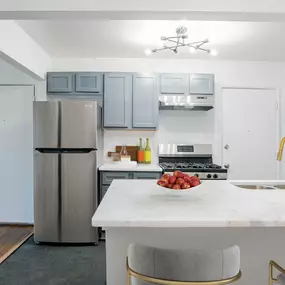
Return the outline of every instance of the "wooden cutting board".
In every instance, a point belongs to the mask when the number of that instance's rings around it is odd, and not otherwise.
[[[126,146],[128,154],[131,156],[131,161],[137,161],[137,155],[138,147],[136,146]],[[115,151],[116,153],[120,153],[122,148],[122,146],[116,146]],[[113,152],[108,152],[108,157],[111,157],[112,153]]]
[[[137,161],[137,155],[138,147],[136,146],[126,146],[128,154],[131,156],[131,161]],[[116,152],[119,153],[121,152],[122,146],[116,146]]]

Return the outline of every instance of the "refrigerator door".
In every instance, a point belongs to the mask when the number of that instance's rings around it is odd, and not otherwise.
[[[74,243],[79,242],[87,242],[98,243],[98,230],[91,226],[91,219],[95,212],[97,205],[97,184],[96,151],[92,151],[88,153],[70,153],[62,154],[61,166],[62,178],[61,190],[62,196],[62,208],[61,220],[62,230],[61,232],[62,242],[70,242]]]
[[[73,102],[65,101],[61,103],[61,148],[84,148],[97,149],[97,132],[96,134],[97,126],[97,106],[96,102],[88,101]]]
[[[34,148],[56,148],[60,147],[59,124],[60,120],[59,119],[59,107],[58,102],[34,102],[33,108],[34,110]]]
[[[34,235],[35,241],[42,242],[60,242],[60,225],[59,220],[60,216],[58,198],[59,200],[59,159],[60,155],[53,153],[43,153],[36,151],[34,153]]]

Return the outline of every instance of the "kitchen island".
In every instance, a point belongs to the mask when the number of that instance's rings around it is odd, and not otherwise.
[[[167,194],[169,190],[159,187],[154,180],[114,180],[92,219],[92,226],[102,226],[106,231],[107,285],[125,285],[125,261],[128,245],[135,242],[155,246],[181,249],[185,248],[202,249],[220,248],[235,244],[239,245],[241,250],[241,269],[244,275],[238,284],[255,284],[264,285],[268,283],[268,264],[271,259],[275,260],[279,263],[285,265],[285,249],[284,245],[285,231],[285,190],[254,190],[241,188],[232,184],[272,184],[266,181],[235,182],[223,181],[204,181],[200,186],[193,188],[191,192],[182,196],[174,196]],[[278,180],[273,184],[283,182]]]

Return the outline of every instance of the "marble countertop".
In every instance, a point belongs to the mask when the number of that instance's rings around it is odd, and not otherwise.
[[[138,164],[134,166],[125,164],[127,165],[122,164],[122,165],[114,163],[105,163],[99,167],[99,170],[102,171],[131,171],[150,172],[162,172],[162,168],[156,164]]]
[[[102,226],[103,228],[114,227],[215,227],[285,227],[285,190],[251,190],[238,187],[234,185],[229,181],[204,181],[200,186],[193,188],[190,192],[178,197],[169,195],[166,189],[156,185],[156,180],[114,180],[104,197],[92,219],[92,226]],[[255,184],[257,181],[235,181],[234,184]],[[271,184],[267,181],[258,181],[258,184]],[[285,184],[285,181],[276,181],[273,183],[281,183]]]

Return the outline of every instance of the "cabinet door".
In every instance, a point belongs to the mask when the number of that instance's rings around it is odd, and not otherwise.
[[[48,76],[47,87],[47,92],[56,93],[68,93],[72,92],[72,84],[73,74],[71,73],[65,73],[57,72],[55,73],[48,73],[47,78]]]
[[[103,82],[103,78],[102,74],[98,73],[90,72],[86,72],[88,73],[76,73],[76,92],[93,93],[102,93]]]
[[[214,94],[214,75],[212,74],[192,74],[194,75],[190,75],[190,85],[189,83],[190,88],[189,93],[192,94],[210,95]]]
[[[187,82],[186,77],[186,75],[180,74],[161,74],[160,77],[160,93],[163,94],[185,94],[186,86]]]
[[[110,185],[114,179],[129,179],[130,177],[129,173],[127,172],[103,172],[102,175],[102,184],[106,185]]]
[[[107,191],[109,187],[110,186],[101,186],[101,190],[100,201],[102,200]]]
[[[104,127],[117,128],[126,128],[131,127],[132,103],[132,74],[122,73],[109,73],[105,75],[104,90]]]
[[[154,75],[140,74],[134,74],[133,77],[133,124],[132,124],[134,128],[156,128],[158,121],[158,114],[159,110],[158,105],[158,96],[156,86],[156,79]]]
[[[134,172],[134,179],[160,179],[162,173],[160,172]]]

